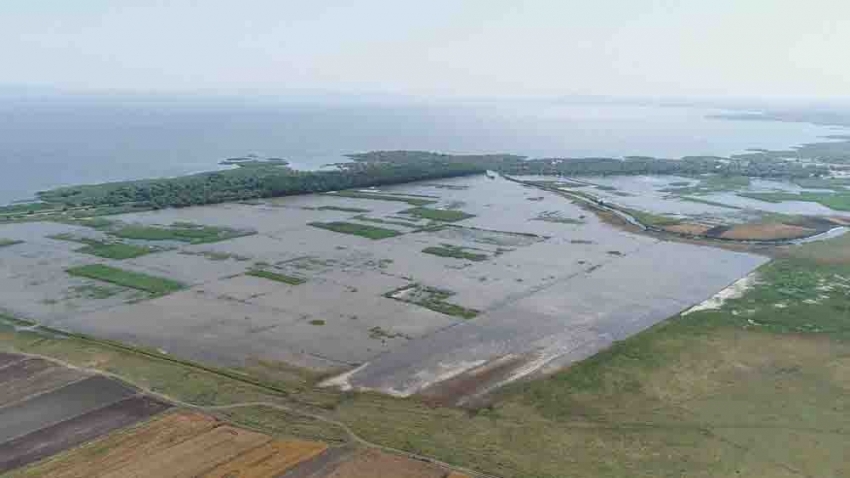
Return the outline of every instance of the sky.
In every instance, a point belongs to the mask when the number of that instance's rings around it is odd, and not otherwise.
[[[586,95],[637,97],[850,97],[850,0],[345,0],[1,0],[0,5],[0,87],[42,87],[74,90],[284,95],[307,91],[435,97],[520,97]]]

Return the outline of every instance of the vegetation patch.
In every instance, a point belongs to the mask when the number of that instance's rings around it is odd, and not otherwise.
[[[147,292],[156,295],[164,295],[185,288],[183,284],[173,280],[149,275],[117,268],[101,264],[88,265],[73,267],[65,270],[67,273],[73,276],[85,277],[102,281]]]
[[[343,197],[363,199],[377,200],[399,202],[403,202],[413,206],[423,206],[435,203],[435,200],[416,197],[409,197],[385,194],[359,191],[353,190],[348,190],[329,193],[330,195]]]
[[[335,222],[312,222],[308,224],[311,226],[336,232],[341,233],[354,235],[374,240],[386,239],[398,236],[404,234],[396,230],[367,225],[337,221]]]
[[[314,209],[324,211],[334,211],[356,213],[367,213],[372,211],[368,209],[350,207],[328,206],[321,206]]]
[[[119,287],[105,286],[97,284],[87,284],[79,286],[74,286],[69,288],[66,298],[71,299],[77,298],[96,299],[101,300],[109,298],[122,292],[126,289]]]
[[[433,246],[423,249],[422,252],[425,253],[443,257],[462,259],[479,262],[487,260],[488,256],[482,253],[470,252],[465,248],[448,244],[443,244],[440,246]]]
[[[568,224],[575,225],[584,224],[583,220],[574,218],[564,217],[562,212],[558,211],[544,211],[537,216],[534,220],[536,220],[554,223]]]
[[[16,240],[12,240],[8,239],[0,238],[0,247],[6,247],[14,245],[23,243],[25,241]]]
[[[161,251],[163,249],[146,246],[142,246],[124,243],[119,241],[105,241],[82,237],[75,236],[72,234],[64,233],[46,237],[51,239],[67,241],[85,244],[85,246],[74,251],[77,252],[110,259],[121,260],[140,257],[148,254]]]
[[[440,313],[465,319],[471,319],[475,317],[479,314],[478,310],[467,308],[446,301],[457,293],[451,291],[418,284],[412,284],[392,291],[385,294],[385,297],[400,301],[418,305]]]
[[[255,231],[201,225],[190,223],[178,222],[168,226],[126,225],[108,233],[121,238],[138,240],[159,241],[178,241],[193,244],[212,243],[255,234]]]
[[[417,228],[422,226],[412,221],[407,220],[391,219],[386,219],[370,217],[362,215],[359,215],[352,218],[353,219],[360,221],[382,224],[394,225],[412,228]]]
[[[245,273],[248,275],[262,278],[291,285],[299,285],[305,283],[307,280],[297,277],[283,274],[262,269],[253,269]]]
[[[314,319],[309,321],[310,324],[316,326],[322,326],[326,325],[326,321],[321,319]]]
[[[180,251],[179,253],[183,255],[197,256],[201,256],[213,261],[235,260],[241,262],[251,261],[250,257],[237,254],[217,251]]]
[[[473,214],[469,214],[461,211],[449,209],[438,209],[423,207],[417,207],[402,211],[402,214],[407,214],[434,221],[449,222],[455,222],[475,217]]]

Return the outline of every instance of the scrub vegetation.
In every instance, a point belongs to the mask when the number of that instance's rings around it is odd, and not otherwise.
[[[0,248],[2,247],[6,247],[14,245],[23,243],[23,241],[17,240],[12,240],[8,239],[0,238]]]

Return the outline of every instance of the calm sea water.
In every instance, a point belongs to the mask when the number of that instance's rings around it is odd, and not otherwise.
[[[706,118],[717,111],[694,108],[620,105],[612,104],[481,103],[452,105],[295,103],[223,100],[100,97],[55,97],[45,98],[1,98],[0,107],[0,203],[29,198],[36,191],[64,185],[176,175],[215,169],[220,159],[252,153],[286,158],[299,168],[313,168],[342,160],[345,153],[382,149],[411,149],[461,153],[507,152],[531,156],[602,156],[645,155],[672,157],[694,154],[730,154],[750,148],[782,148],[813,141],[836,130],[802,123],[735,121]]]

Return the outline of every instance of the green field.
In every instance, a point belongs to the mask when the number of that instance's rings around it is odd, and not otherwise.
[[[380,224],[394,225],[412,228],[417,228],[422,226],[416,223],[405,220],[395,219],[386,219],[370,217],[363,215],[359,215],[352,218],[358,220],[358,221],[369,222]]]
[[[108,233],[121,238],[138,240],[159,241],[176,241],[197,244],[217,242],[254,234],[254,231],[237,230],[229,228],[199,225],[188,223],[175,223],[170,226],[125,225]]]
[[[152,253],[160,251],[161,249],[145,246],[141,246],[114,241],[110,242],[75,236],[71,234],[58,234],[47,237],[53,239],[80,243],[86,245],[74,251],[77,252],[110,259],[120,260],[140,257]]]
[[[246,272],[246,275],[262,278],[291,285],[299,285],[304,283],[307,281],[301,278],[278,273],[260,269],[254,269]]]
[[[487,260],[488,256],[485,254],[470,252],[461,247],[449,245],[444,245],[440,246],[434,246],[423,249],[422,252],[443,257],[463,259],[479,262]]]
[[[308,224],[311,226],[335,232],[359,236],[374,240],[384,239],[398,236],[403,234],[401,232],[390,229],[347,222],[337,221],[335,222],[312,222]]]
[[[445,222],[455,222],[474,217],[474,215],[455,210],[450,210],[436,209],[424,207],[416,207],[401,212],[401,213],[418,217],[430,220]]]
[[[102,281],[147,292],[156,295],[164,295],[184,288],[184,285],[176,281],[168,279],[122,269],[100,264],[87,265],[74,267],[65,270],[67,273],[73,276],[83,277]]]

